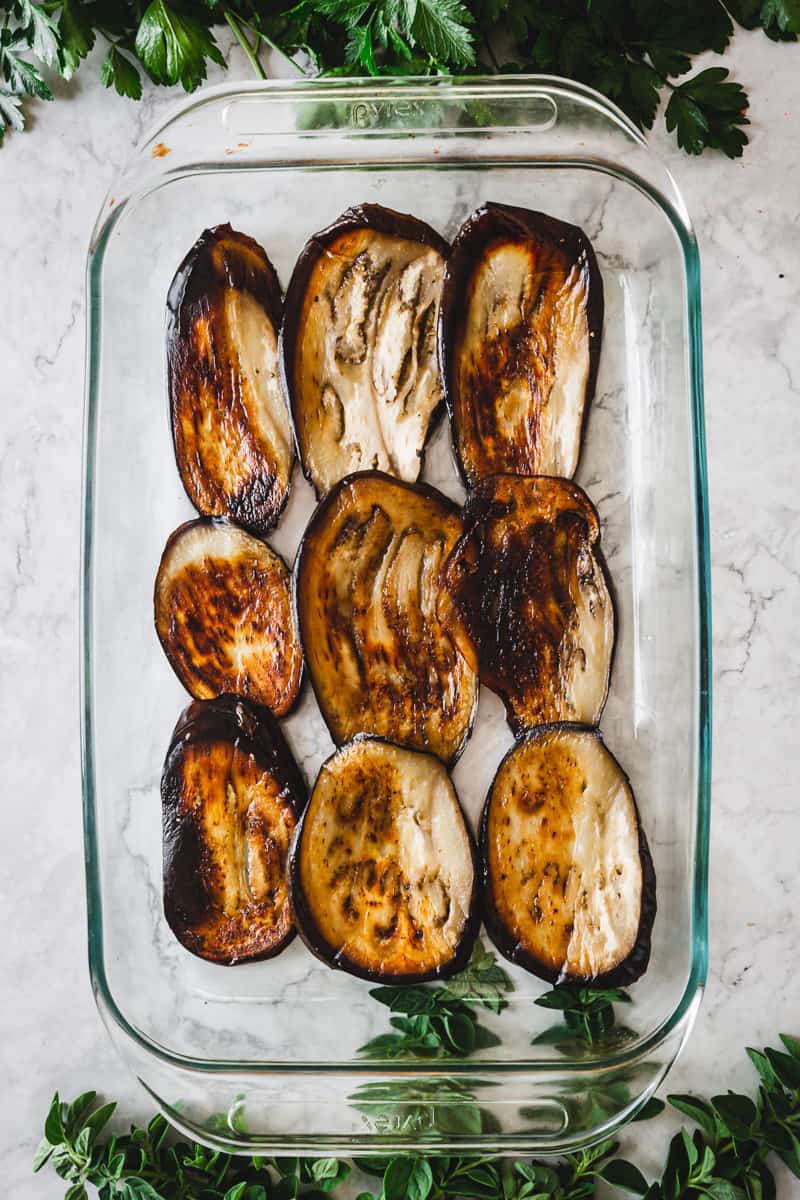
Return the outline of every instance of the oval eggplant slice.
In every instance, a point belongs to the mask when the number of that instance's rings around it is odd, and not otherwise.
[[[456,236],[447,266],[441,306],[439,340],[442,374],[458,462],[468,485],[488,475],[503,473],[571,477],[577,467],[585,413],[594,392],[600,349],[604,306],[601,277],[591,245],[581,230],[538,212],[489,203],[471,215]]]
[[[280,952],[294,935],[286,884],[286,866],[290,841],[307,797],[304,782],[275,720],[267,710],[231,695],[211,701],[191,703],[180,717],[173,734],[162,777],[164,911],[169,926],[184,947],[204,959],[226,965],[271,957]]]
[[[656,904],[655,873],[629,781],[595,730],[564,725],[541,728],[513,748],[502,762],[489,793],[482,820],[481,851],[484,920],[490,937],[505,957],[550,982],[624,986],[635,981],[647,969]]]
[[[210,699],[225,693],[242,695],[270,709],[277,717],[287,714],[297,697],[302,679],[302,654],[293,607],[290,574],[282,559],[266,543],[225,522],[200,519],[182,525],[170,536],[162,556],[155,584],[154,602],[156,631],[169,661],[185,688],[197,699]]]
[[[185,490],[196,509],[206,516],[225,516],[259,534],[274,526],[287,500],[295,454],[291,424],[282,389],[278,365],[278,334],[282,311],[280,286],[271,262],[257,241],[223,224],[202,234],[179,267],[168,294],[167,365],[172,433],[177,464]]]
[[[444,977],[463,968],[469,957],[478,925],[476,853],[452,782],[443,765],[434,757],[394,746],[379,739],[359,737],[335,753],[322,767],[290,850],[289,871],[290,898],[298,932],[314,954],[330,965],[366,979],[409,983]]]
[[[371,203],[348,209],[332,225],[312,237],[300,255],[287,291],[284,322],[281,334],[281,366],[304,470],[320,497],[347,474],[363,469],[380,469],[408,482],[417,481],[428,430],[443,401],[436,351],[436,329],[447,244],[433,229],[415,218]]]
[[[462,532],[458,508],[433,488],[404,484],[380,472],[367,472],[344,479],[320,505],[306,531],[295,568],[296,599],[300,630],[312,683],[324,718],[337,745],[363,731],[413,748],[432,751],[447,763],[455,760],[466,742],[477,706],[478,680],[436,615],[441,566]]]
[[[503,698],[513,733],[553,721],[574,721],[590,725],[598,722],[607,695],[614,641],[614,610],[598,544],[600,530],[597,514],[585,493],[576,484],[555,478],[505,475],[484,479],[469,494],[463,511],[464,533],[445,562],[437,612],[484,683]]]

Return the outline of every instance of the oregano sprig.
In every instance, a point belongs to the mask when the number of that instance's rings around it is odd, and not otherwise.
[[[576,1036],[590,1046],[606,1035],[616,1024],[614,1004],[631,1004],[631,998],[624,990],[617,988],[582,988],[556,984],[552,990],[538,997],[534,1002],[539,1007],[560,1012],[564,1021],[564,1034]],[[534,1038],[534,1042],[563,1041],[562,1031],[557,1029],[555,1038],[550,1030]]]
[[[360,1169],[380,1181],[378,1192],[363,1191],[357,1200],[561,1200],[592,1200],[601,1180],[619,1191],[653,1200],[776,1200],[777,1194],[769,1157],[776,1154],[800,1180],[800,1039],[783,1034],[783,1049],[747,1050],[760,1078],[756,1098],[729,1092],[706,1099],[691,1095],[670,1095],[669,1103],[696,1126],[692,1133],[682,1128],[669,1143],[661,1178],[650,1184],[635,1165],[617,1156],[617,1144],[611,1141],[557,1160],[523,1162],[484,1156],[395,1156],[357,1160]],[[101,1200],[299,1200],[300,1196],[320,1200],[347,1180],[351,1167],[335,1159],[284,1159],[235,1157],[177,1139],[161,1115],[123,1135],[106,1135],[116,1105],[98,1104],[95,1092],[86,1092],[68,1105],[55,1095],[33,1166],[38,1171],[49,1163],[66,1183],[65,1200],[88,1200],[91,1188]],[[664,1106],[650,1102],[638,1119],[656,1117]]]
[[[198,1143],[179,1141],[162,1115],[157,1115],[144,1127],[131,1126],[130,1133],[103,1138],[103,1133],[117,1106],[113,1103],[96,1105],[96,1092],[86,1092],[71,1103],[63,1103],[56,1092],[45,1121],[44,1136],[32,1161],[35,1173],[49,1163],[67,1186],[64,1200],[87,1200],[92,1187],[100,1200],[299,1200],[320,1200],[349,1176],[350,1166],[333,1158],[301,1159],[246,1158],[210,1150]]]
[[[485,1008],[498,1015],[506,1005],[506,993],[514,989],[509,976],[497,963],[495,956],[477,940],[465,970],[442,985],[400,986],[383,986],[371,990],[370,995],[394,1014],[390,1019],[392,1032],[379,1035],[360,1048],[359,1053],[368,1058],[394,1059],[408,1056],[424,1058],[461,1057],[501,1043],[497,1035],[480,1023],[476,1009]]]

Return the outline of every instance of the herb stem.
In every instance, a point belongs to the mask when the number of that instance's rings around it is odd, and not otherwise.
[[[256,38],[263,40],[270,48],[298,71],[301,75],[305,76],[306,72],[295,59],[274,42],[269,36],[245,19],[241,17],[241,23],[255,34]]]
[[[500,73],[500,64],[494,51],[491,40],[488,33],[485,39],[485,46],[493,65],[493,67],[496,73]]]
[[[661,85],[665,86],[674,92],[681,90],[682,84],[673,84],[668,76],[657,70],[650,60],[646,64],[653,72],[659,80]],[[634,52],[634,48],[641,46],[646,50],[647,46],[646,43],[626,41],[623,46],[623,51],[628,60],[635,62],[642,62],[641,57]]]
[[[242,49],[250,62],[254,72],[259,79],[264,80],[267,78],[266,74],[259,60],[256,52],[249,42],[245,37],[237,18],[233,14],[230,9],[226,9],[224,14],[227,22],[234,34]]]

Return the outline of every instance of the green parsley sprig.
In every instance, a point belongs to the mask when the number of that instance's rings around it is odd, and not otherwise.
[[[143,72],[156,84],[194,90],[206,77],[209,63],[225,65],[214,30],[224,25],[232,30],[258,77],[266,77],[261,54],[268,48],[279,52],[300,74],[397,76],[542,71],[586,82],[616,101],[643,130],[653,126],[662,98],[667,98],[665,121],[683,149],[694,155],[710,147],[736,158],[746,144],[748,96],[724,67],[710,67],[689,78],[694,57],[706,51],[724,53],[736,28],[761,29],[773,41],[796,41],[800,28],[800,0],[282,0],[69,0],[0,0],[0,142],[6,129],[23,129],[25,101],[54,99],[49,79],[55,74],[69,80],[98,41],[107,48],[100,65],[101,81],[124,97],[140,98]]]

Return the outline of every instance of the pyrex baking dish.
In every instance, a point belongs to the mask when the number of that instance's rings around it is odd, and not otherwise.
[[[116,180],[98,220],[90,249],[83,570],[83,753],[90,966],[98,1004],[113,1041],[171,1120],[205,1142],[251,1152],[349,1154],[419,1147],[497,1152],[563,1151],[605,1135],[632,1115],[661,1081],[691,1029],[705,979],[710,700],[709,586],[698,257],[689,219],[675,183],[622,113],[589,89],[549,77],[301,82],[217,88],[188,103],[151,136]],[[624,1013],[626,1030],[589,1049],[531,1041],[558,1017],[532,1004],[545,985],[510,967],[516,989],[505,1012],[481,1017],[502,1043],[461,1060],[375,1062],[358,1057],[358,1047],[387,1027],[388,1012],[369,997],[369,985],[317,963],[298,939],[275,960],[225,969],[193,958],[173,938],[162,915],[159,777],[170,733],[187,698],[163,657],[152,626],[152,586],[159,557],[170,530],[193,515],[176,472],[168,426],[163,365],[165,296],[176,265],[203,228],[227,220],[264,244],[285,286],[302,243],[348,206],[368,199],[416,214],[450,237],[470,210],[488,199],[535,208],[580,225],[593,241],[604,278],[606,313],[599,380],[577,478],[599,509],[619,621],[611,692],[601,725],[607,743],[631,777],[655,859],[659,902],[651,963]],[[475,823],[490,780],[511,739],[498,699],[483,689],[475,732],[453,775],[466,812]],[[332,747],[309,688],[284,729],[310,782]],[[313,506],[311,489],[296,468],[290,506],[270,541],[289,561]],[[459,500],[446,420],[433,436],[422,477]]]

